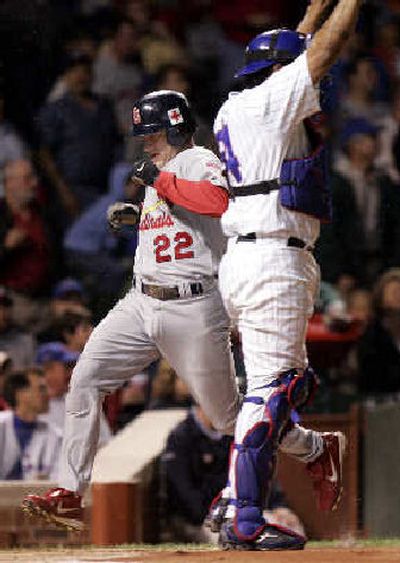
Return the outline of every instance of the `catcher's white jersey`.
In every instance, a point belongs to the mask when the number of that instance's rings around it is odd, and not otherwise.
[[[216,276],[219,263],[225,248],[225,240],[219,219],[193,213],[177,205],[172,205],[161,199],[154,188],[146,186],[146,193],[139,225],[139,244],[135,255],[134,273],[146,282],[169,285],[182,281],[199,281]],[[196,146],[177,154],[162,170],[175,173],[176,177],[191,181],[207,180],[223,187],[226,183],[222,175],[222,166],[218,158],[208,149]]]
[[[227,169],[230,185],[239,186],[252,184],[271,179],[279,178],[283,160],[286,158],[306,156],[308,145],[303,120],[319,111],[319,91],[314,87],[308,70],[306,52],[293,62],[272,74],[270,78],[257,87],[230,94],[228,100],[222,105],[214,125],[214,131],[218,141],[220,151],[228,162]],[[306,215],[287,210],[280,205],[278,190],[266,195],[256,195],[236,198],[230,201],[229,208],[222,218],[223,230],[228,237],[251,232],[279,237],[295,236],[311,244],[314,243],[319,234],[319,221]]]

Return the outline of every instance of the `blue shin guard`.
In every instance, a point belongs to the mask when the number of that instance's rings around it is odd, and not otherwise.
[[[292,409],[298,409],[305,405],[316,388],[316,379],[314,373],[311,369],[307,369],[300,375],[295,369],[285,373],[278,379],[265,388],[275,389],[266,401],[261,397],[246,397],[244,401],[260,405],[264,404],[264,410],[263,419],[248,430],[241,444],[235,443],[234,447],[237,451],[235,472],[236,498],[233,502],[237,508],[234,523],[234,530],[239,540],[252,541],[260,534],[264,527],[263,509],[265,501],[268,495],[275,468],[276,452],[281,435],[289,420]]]

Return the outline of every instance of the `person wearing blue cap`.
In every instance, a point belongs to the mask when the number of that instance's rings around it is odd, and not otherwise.
[[[61,280],[54,285],[49,303],[46,319],[37,335],[38,342],[42,343],[62,340],[62,335],[60,329],[60,324],[62,319],[66,313],[74,313],[89,317],[91,316],[91,312],[86,307],[86,297],[85,290],[82,283],[78,280],[72,277],[68,277]]]
[[[65,407],[65,399],[73,369],[81,353],[69,350],[63,342],[56,341],[45,343],[39,346],[37,351],[36,362],[43,370],[47,385],[49,394],[49,405],[48,412],[41,417],[52,425],[56,427],[62,432],[64,427]],[[105,444],[109,439],[111,435],[109,427],[103,414],[100,420],[100,434],[98,447]]]
[[[39,346],[37,351],[36,362],[43,370],[48,388],[50,400],[49,403],[49,410],[45,417],[60,429],[63,429],[65,408],[64,404],[65,400],[65,395],[67,391],[73,368],[79,357],[79,353],[68,351],[62,342],[49,342]]]
[[[354,284],[371,284],[379,273],[385,269],[400,263],[400,192],[397,186],[393,184],[386,171],[378,168],[375,164],[375,159],[378,153],[378,128],[366,119],[360,117],[351,119],[345,122],[339,136],[341,151],[334,164],[334,172],[331,178],[331,185],[333,197],[333,221],[328,225],[322,225],[319,252],[322,276],[325,281],[341,285],[345,276]]]
[[[62,299],[66,300],[74,298],[80,302],[82,302],[84,297],[84,290],[83,286],[81,282],[74,278],[64,278],[55,285],[52,292],[52,297],[56,299]]]
[[[14,300],[11,294],[5,287],[0,285],[0,349],[7,353],[13,361],[14,369],[23,369],[32,365],[34,359],[36,344],[34,336],[29,332],[27,332],[16,326],[13,321],[14,317]]]
[[[38,364],[42,365],[49,362],[58,362],[63,364],[67,366],[73,366],[76,362],[79,357],[79,353],[69,351],[62,342],[49,342],[39,346],[37,353],[36,360]]]

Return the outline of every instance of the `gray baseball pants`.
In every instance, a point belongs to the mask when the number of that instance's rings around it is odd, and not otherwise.
[[[74,491],[83,492],[90,479],[99,431],[99,417],[103,395],[116,389],[162,355],[188,386],[195,399],[202,407],[216,429],[224,433],[233,434],[235,422],[239,409],[239,400],[236,383],[231,367],[228,335],[229,321],[218,290],[214,287],[203,295],[167,301],[161,301],[145,295],[134,288],[113,308],[94,330],[73,372],[66,401],[66,415],[62,453],[60,463],[59,486]]]

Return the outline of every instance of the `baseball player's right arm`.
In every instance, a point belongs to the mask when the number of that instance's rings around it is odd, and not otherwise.
[[[334,2],[337,0],[311,0],[303,19],[298,25],[296,31],[305,34],[312,34],[316,32],[321,26],[331,12],[333,8]]]
[[[338,4],[331,15],[321,28],[315,35],[313,40],[307,52],[307,58],[310,75],[314,84],[318,84],[338,57],[344,45],[350,37],[358,18],[359,10],[363,0],[340,0]]]
[[[160,197],[172,203],[183,207],[191,212],[218,218],[225,212],[228,206],[228,191],[220,184],[224,184],[221,174],[221,163],[210,156],[207,160],[202,159],[199,168],[198,180],[178,178],[175,173],[159,170],[147,157],[135,164],[134,168],[131,172],[133,179],[154,187]],[[218,173],[211,173],[210,170],[218,169]],[[195,168],[195,160],[190,167]]]

